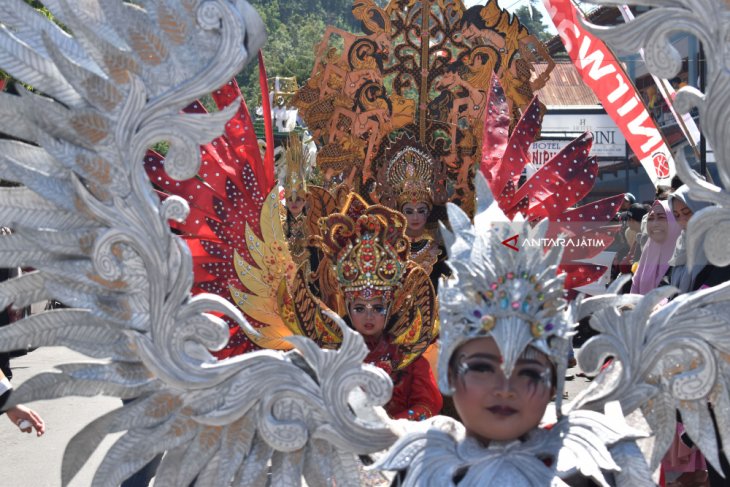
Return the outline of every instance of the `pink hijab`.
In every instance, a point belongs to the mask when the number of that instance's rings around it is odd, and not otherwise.
[[[667,239],[660,244],[649,238],[642,252],[638,267],[631,286],[631,293],[644,295],[657,287],[669,268],[669,262],[674,252],[677,240],[680,234],[681,230],[667,201],[655,201],[652,207],[652,212],[660,209],[667,215]]]

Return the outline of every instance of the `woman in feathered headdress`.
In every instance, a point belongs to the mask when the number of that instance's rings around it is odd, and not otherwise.
[[[574,309],[564,298],[565,274],[558,273],[562,249],[556,246],[546,251],[540,243],[524,248],[523,243],[541,242],[549,227],[546,219],[535,225],[522,221],[511,221],[499,209],[488,190],[486,180],[477,177],[478,211],[472,223],[465,213],[454,205],[449,205],[449,219],[453,232],[444,231],[453,276],[441,281],[439,291],[441,328],[438,370],[438,385],[444,394],[452,396],[461,424],[449,418],[441,417],[430,420],[427,428],[419,428],[402,437],[380,462],[376,468],[403,471],[397,479],[407,486],[419,485],[426,479],[438,479],[446,485],[566,485],[554,478],[587,473],[606,486],[601,470],[614,467],[609,448],[622,438],[632,439],[631,432],[620,419],[592,412],[572,411],[563,416],[561,409],[562,394],[574,319]],[[549,429],[540,426],[551,399],[556,401],[557,422]],[[515,251],[501,242],[516,233],[521,250]],[[578,462],[577,467],[562,459],[566,447]]]

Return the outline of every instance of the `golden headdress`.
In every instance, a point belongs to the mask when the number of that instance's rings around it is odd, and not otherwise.
[[[341,288],[348,301],[360,297],[365,299],[382,296],[387,300],[393,298],[395,291],[401,286],[407,266],[410,249],[409,241],[405,234],[406,224],[405,217],[398,212],[380,205],[369,205],[357,194],[351,193],[345,203],[341,212],[320,219],[321,236],[316,239],[317,245],[321,248],[332,265]]]
[[[426,203],[431,210],[435,201],[439,204],[443,204],[445,200],[445,188],[441,185],[435,188],[434,168],[440,167],[437,161],[430,155],[429,151],[416,142],[411,136],[401,133],[395,142],[389,145],[384,152],[384,162],[380,167],[377,176],[377,180],[379,187],[379,200],[380,204],[399,210],[407,203]]]
[[[290,132],[287,145],[285,148],[282,156],[286,165],[285,190],[285,195],[287,200],[294,200],[298,197],[304,198],[307,191],[307,176],[310,163],[309,152],[305,146],[300,136],[294,132]]]
[[[428,274],[417,264],[409,260],[410,244],[405,232],[407,225],[404,215],[399,212],[381,205],[368,205],[363,198],[355,193],[349,193],[340,211],[320,219],[320,236],[314,237],[314,243],[324,251],[325,259],[333,270],[340,288],[346,299],[382,297],[389,304],[392,311],[387,331],[388,338],[396,348],[393,370],[399,370],[416,360],[436,338],[439,332],[438,309],[436,294]],[[320,330],[328,328],[323,320],[321,325],[311,329],[317,333],[306,333],[321,343]]]
[[[408,148],[398,155],[401,162],[397,168],[397,172],[393,170],[391,178],[395,180],[400,179],[400,194],[398,198],[398,204],[400,208],[407,203],[416,203],[423,202],[432,207],[433,202],[432,194],[429,183],[432,183],[430,161],[430,157],[421,153],[415,148]]]

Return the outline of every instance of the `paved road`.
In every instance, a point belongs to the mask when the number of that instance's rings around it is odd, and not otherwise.
[[[2,438],[2,455],[0,463],[0,487],[55,487],[61,485],[61,466],[64,449],[68,441],[90,421],[121,405],[118,399],[97,396],[92,398],[80,397],[71,397],[53,401],[41,401],[29,405],[42,415],[46,423],[46,434],[38,439],[35,435],[23,434],[4,417],[0,417],[0,438]],[[35,373],[52,370],[55,365],[90,360],[81,355],[61,347],[50,347],[37,350],[25,356],[14,359],[11,363],[14,373],[13,383],[18,385]],[[86,487],[91,485],[94,472],[102,460],[103,455],[119,434],[106,439],[71,483],[70,487]],[[566,382],[567,400],[572,399],[578,392],[586,387],[587,380],[577,377],[572,381]],[[575,373],[578,369],[571,369],[569,373]]]
[[[121,405],[121,400],[99,396],[90,398],[82,397],[71,397],[53,401],[39,401],[29,405],[42,416],[46,423],[46,434],[39,438],[32,434],[21,433],[4,415],[0,418],[0,438],[2,438],[2,456],[0,460],[0,485],[4,487],[55,487],[61,485],[61,465],[64,450],[67,442],[88,423],[97,417]],[[56,364],[79,362],[87,360],[84,356],[62,347],[50,347],[37,350],[27,355],[12,360],[11,364],[14,374],[13,384],[18,385],[37,372],[52,370]],[[109,437],[105,441],[70,484],[74,487],[88,487],[91,483],[94,471],[102,459],[102,453],[112,445],[115,438]]]

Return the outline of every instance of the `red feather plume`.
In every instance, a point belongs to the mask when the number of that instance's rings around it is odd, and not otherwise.
[[[190,207],[189,216],[184,223],[170,222],[171,226],[181,233],[193,255],[194,277],[193,294],[206,292],[217,294],[233,302],[229,289],[230,284],[240,289],[241,284],[232,263],[235,251],[254,266],[244,241],[246,224],[260,236],[260,214],[266,197],[275,183],[274,178],[273,155],[262,158],[251,118],[236,81],[232,80],[211,94],[219,110],[233,103],[241,103],[235,116],[227,123],[223,134],[201,147],[201,167],[196,177],[186,181],[178,181],[170,178],[164,170],[164,157],[150,150],[145,158],[145,168],[151,181],[158,188],[161,199],[174,194],[185,199]],[[215,355],[219,358],[238,355],[257,348],[233,322],[229,321],[230,335],[229,344]],[[190,113],[206,113],[205,107],[197,100],[184,110]],[[256,321],[248,318],[252,325],[259,326]]]

